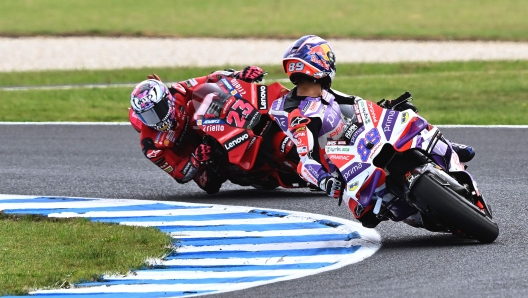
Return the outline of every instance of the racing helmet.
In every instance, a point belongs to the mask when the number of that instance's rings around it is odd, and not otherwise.
[[[153,79],[149,79],[139,83],[132,92],[130,100],[132,108],[140,120],[146,125],[159,131],[167,131],[171,128],[178,128],[184,124],[186,116],[182,105],[177,110],[175,99],[165,84],[158,80]]]
[[[290,45],[283,56],[283,68],[292,83],[296,85],[299,76],[307,76],[322,84],[323,88],[329,88],[336,73],[335,60],[335,56],[326,40],[314,35],[307,35],[302,37]]]

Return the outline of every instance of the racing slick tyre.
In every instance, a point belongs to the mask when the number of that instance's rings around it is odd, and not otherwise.
[[[482,211],[467,199],[453,190],[450,182],[439,174],[427,172],[419,178],[411,189],[411,193],[422,203],[427,206],[427,212],[434,213],[465,234],[474,238],[483,243],[491,243],[499,236],[499,230],[498,226],[486,213]]]

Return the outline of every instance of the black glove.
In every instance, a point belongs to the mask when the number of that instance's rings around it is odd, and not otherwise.
[[[210,145],[201,143],[196,149],[193,155],[193,156],[198,163],[202,165],[207,164],[211,162],[211,159],[212,149]]]
[[[387,100],[383,99],[376,103],[381,107],[387,109],[389,109],[399,111],[403,111],[409,109],[410,109],[414,112],[418,113],[418,109],[412,104],[410,102],[412,99],[411,94],[407,91],[395,100]]]

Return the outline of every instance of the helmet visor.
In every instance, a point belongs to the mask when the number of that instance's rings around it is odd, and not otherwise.
[[[168,101],[166,97],[161,100],[161,101],[157,103],[150,109],[143,111],[140,113],[136,112],[137,116],[141,119],[141,121],[149,126],[155,126],[160,124],[169,118],[170,109]]]

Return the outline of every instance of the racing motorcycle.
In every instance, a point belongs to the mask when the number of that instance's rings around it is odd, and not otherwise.
[[[491,243],[498,237],[499,231],[498,225],[493,220],[491,208],[479,190],[475,181],[460,161],[450,144],[443,136],[439,129],[429,124],[426,120],[410,109],[401,111],[382,108],[377,103],[361,99],[354,104],[354,110],[358,120],[345,131],[345,141],[329,141],[325,149],[329,159],[339,168],[342,190],[339,205],[344,201],[357,216],[363,215],[378,223],[383,220],[403,221],[413,226],[421,227],[434,232],[446,232],[473,238],[484,243]],[[412,100],[411,94],[407,92],[392,102],[394,106]]]
[[[214,83],[206,83],[189,86],[192,91],[192,100],[186,104],[192,117],[191,124],[193,129],[213,150],[210,166],[223,177],[235,184],[243,186],[252,186],[259,189],[292,188],[308,187],[308,184],[295,172],[299,161],[295,145],[270,117],[268,113],[268,108],[274,100],[290,91],[278,82],[268,85],[249,83],[230,77],[225,77]],[[141,124],[138,118],[133,116],[133,111],[129,110],[129,119],[136,131],[140,132]]]
[[[213,149],[213,159],[214,163],[226,178],[235,184],[265,189],[307,187],[307,183],[297,174],[296,170],[299,159],[295,145],[268,115],[268,110],[274,100],[290,91],[278,82],[268,85],[249,83],[233,78],[225,77],[214,83],[205,83],[194,87],[193,91],[191,107],[193,111],[193,129],[205,139]]]

